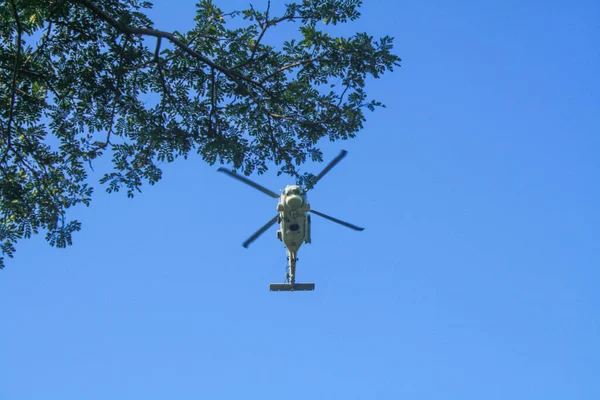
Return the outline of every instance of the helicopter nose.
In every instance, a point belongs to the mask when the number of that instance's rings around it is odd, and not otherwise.
[[[286,200],[286,204],[292,209],[296,209],[302,206],[303,202],[303,200],[301,196],[295,195],[290,195],[292,196],[287,196]]]

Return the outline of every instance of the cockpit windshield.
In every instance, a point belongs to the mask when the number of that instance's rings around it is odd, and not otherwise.
[[[288,195],[301,195],[303,194],[301,189],[297,188],[288,188],[285,194]]]

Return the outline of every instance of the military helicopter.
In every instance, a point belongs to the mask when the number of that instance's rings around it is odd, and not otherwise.
[[[336,165],[348,152],[343,149],[339,155],[330,162],[321,172],[305,186],[297,185],[288,185],[279,195],[241,175],[222,167],[218,170],[264,193],[273,198],[279,199],[277,206],[277,214],[242,244],[246,248],[273,225],[278,222],[280,226],[276,234],[277,238],[283,242],[287,250],[288,263],[285,284],[270,284],[270,291],[314,291],[315,283],[295,283],[296,271],[297,253],[303,243],[311,243],[311,213],[360,232],[364,229],[312,209],[307,199],[307,192],[315,187],[317,182]]]

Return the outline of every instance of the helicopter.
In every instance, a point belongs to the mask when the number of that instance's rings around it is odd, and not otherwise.
[[[303,243],[311,244],[311,213],[357,231],[364,231],[362,228],[312,209],[307,198],[307,192],[312,189],[321,178],[326,174],[340,161],[346,156],[347,151],[342,150],[321,172],[304,186],[298,185],[288,185],[278,194],[232,171],[222,167],[218,170],[254,188],[271,197],[279,200],[277,204],[277,214],[245,241],[242,245],[246,248],[261,235],[276,223],[280,224],[275,237],[283,242],[287,250],[287,258],[288,262],[285,283],[281,284],[270,284],[270,291],[313,291],[315,283],[295,283],[296,271],[297,253]]]

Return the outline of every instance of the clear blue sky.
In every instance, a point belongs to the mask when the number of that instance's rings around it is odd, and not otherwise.
[[[68,250],[50,249],[41,236],[18,245],[17,255],[0,274],[0,400],[59,399],[509,399],[600,399],[600,188],[600,3],[593,1],[367,1],[359,22],[342,30],[394,36],[403,67],[370,85],[370,94],[389,106],[372,114],[356,141],[323,145],[327,161],[344,148],[350,153],[310,194],[313,208],[367,228],[359,233],[313,217],[313,243],[301,249],[297,280],[317,283],[315,293],[270,293],[267,284],[284,280],[285,254],[273,228],[246,250],[240,243],[275,214],[275,201],[193,159],[165,166],[164,179],[131,201],[124,194],[106,195],[100,186],[91,207],[73,210],[84,226]],[[158,2],[153,13],[158,28],[186,30],[192,24],[194,1]],[[291,181],[271,173],[255,179],[274,191]],[[228,11],[247,2],[222,1]],[[319,164],[305,167],[318,173]]]

